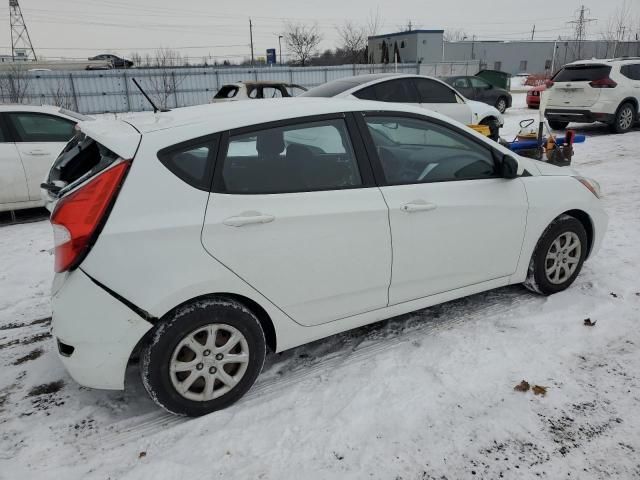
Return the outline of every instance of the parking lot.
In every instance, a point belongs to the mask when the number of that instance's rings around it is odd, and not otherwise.
[[[601,182],[610,223],[603,246],[569,290],[550,297],[537,296],[516,285],[451,302],[322,340],[276,355],[269,355],[262,375],[248,395],[226,410],[189,420],[161,412],[145,394],[136,367],[128,372],[126,392],[93,390],[75,385],[58,360],[50,333],[49,289],[53,273],[51,226],[44,220],[0,227],[0,479],[33,478],[157,479],[191,475],[197,478],[343,478],[402,479],[531,478],[629,479],[640,477],[640,334],[637,327],[640,310],[640,282],[638,278],[640,223],[640,153],[640,130],[613,136],[605,126],[590,125],[577,129],[588,136],[585,144],[576,145],[575,170]],[[514,94],[514,107],[507,112],[503,138],[514,137],[521,119],[537,117],[537,111],[525,109],[524,93]],[[513,388],[523,380],[545,388],[546,393],[520,392]]]

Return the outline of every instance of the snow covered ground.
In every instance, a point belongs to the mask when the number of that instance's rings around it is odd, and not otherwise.
[[[504,288],[446,304],[339,335],[268,358],[264,372],[247,396],[229,409],[193,421],[169,416],[148,400],[134,367],[129,372],[126,392],[95,391],[80,387],[67,376],[56,356],[49,333],[48,289],[52,274],[51,231],[46,221],[0,228],[0,479],[172,479],[176,478],[277,479],[530,479],[627,479],[640,478],[640,193],[640,130],[621,136],[611,136],[605,127],[594,125],[579,129],[589,135],[587,143],[576,147],[575,168],[602,183],[611,224],[601,252],[588,262],[574,285],[567,291],[545,299],[518,287]],[[518,94],[507,116],[506,137],[516,134],[518,121],[538,114],[524,107],[524,94]],[[548,388],[545,396],[512,389],[522,380]],[[597,324],[591,328],[583,324],[586,318]]]

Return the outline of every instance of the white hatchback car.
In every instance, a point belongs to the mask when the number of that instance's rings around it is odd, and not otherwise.
[[[549,82],[542,102],[546,104],[545,115],[553,129],[565,129],[570,122],[588,123],[599,122],[607,124],[614,133],[625,133],[639,120],[640,96],[640,58],[623,58],[619,59],[580,61],[565,65]]]
[[[124,389],[125,371],[133,352],[140,351],[142,380],[153,400],[172,413],[198,416],[227,406],[242,396],[253,384],[262,367],[267,349],[278,352],[350,329],[446,301],[511,284],[523,283],[542,295],[565,290],[575,280],[585,260],[599,249],[607,224],[597,184],[570,170],[515,156],[510,151],[442,115],[404,105],[362,101],[305,98],[189,107],[133,119],[85,122],[52,169],[48,183],[61,186],[51,219],[55,242],[55,276],[52,295],[53,332],[61,360],[76,381],[91,388]]]
[[[371,100],[387,102],[410,104],[443,114],[465,125],[484,125],[490,128],[492,140],[499,140],[499,130],[504,124],[504,118],[497,108],[482,102],[467,99],[447,83],[432,77],[410,74],[383,73],[381,74],[367,74],[337,79],[311,89],[299,96],[304,97],[329,97]]]
[[[90,119],[74,112],[50,106],[6,105],[0,105],[0,211],[10,211],[43,206],[40,187],[56,158],[67,143],[73,137],[76,122]]]

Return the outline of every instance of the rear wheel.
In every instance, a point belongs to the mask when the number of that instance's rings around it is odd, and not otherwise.
[[[198,416],[225,408],[235,402],[250,389],[262,369],[266,352],[265,337],[259,321],[255,315],[240,303],[226,298],[202,300],[179,308],[155,328],[148,343],[142,350],[141,373],[144,386],[154,401],[169,412],[181,415]]]
[[[615,133],[624,133],[630,130],[635,122],[636,116],[636,112],[634,106],[630,103],[624,103],[617,110],[613,124],[610,125],[611,130]]]
[[[564,130],[568,126],[569,122],[557,121],[549,120],[549,126],[554,130]]]
[[[587,253],[587,235],[584,227],[580,221],[568,215],[562,215],[549,225],[539,240],[529,265],[528,276],[524,284],[530,290],[545,295],[550,295],[564,290],[571,285],[580,272]]]
[[[503,97],[499,97],[496,102],[495,106],[498,111],[503,114],[507,110],[508,106],[507,98]]]

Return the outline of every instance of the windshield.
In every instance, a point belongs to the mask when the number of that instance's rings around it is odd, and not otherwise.
[[[583,65],[567,66],[560,70],[552,80],[555,82],[576,82],[583,81],[588,82],[608,77],[611,70],[611,66],[596,64],[591,65]]]

